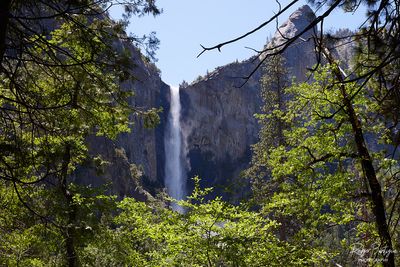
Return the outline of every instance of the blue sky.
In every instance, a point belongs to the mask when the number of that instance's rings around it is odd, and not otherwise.
[[[238,36],[254,28],[269,18],[278,10],[278,6],[274,0],[203,0],[199,1],[191,0],[157,0],[158,6],[164,10],[162,14],[154,18],[153,16],[132,19],[127,31],[140,35],[146,34],[155,31],[161,43],[156,55],[158,59],[157,66],[161,71],[161,75],[164,82],[176,86],[184,80],[188,82],[193,81],[196,77],[214,69],[219,66],[225,65],[238,59],[240,61],[248,58],[255,54],[245,46],[260,49],[264,46],[266,39],[275,33],[275,23],[242,41],[230,45],[222,49],[221,53],[216,51],[206,52],[199,58],[195,58],[201,50],[200,44],[210,46]],[[364,20],[364,9],[354,14],[335,11],[332,15],[324,24],[326,29],[334,29],[345,28],[356,29]],[[279,20],[279,24],[283,23],[293,11],[305,4],[306,0],[301,0],[295,7],[287,11]],[[112,17],[116,18],[120,17],[120,9],[114,9],[110,12]],[[290,0],[285,0],[281,2],[282,6]]]

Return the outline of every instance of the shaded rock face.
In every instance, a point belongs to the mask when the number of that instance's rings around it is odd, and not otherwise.
[[[250,159],[251,152],[250,145],[256,142],[259,129],[254,114],[258,112],[262,104],[259,94],[260,88],[259,82],[260,76],[259,70],[244,86],[239,87],[243,80],[235,78],[247,75],[257,64],[258,59],[254,58],[244,62],[231,64],[218,69],[205,78],[185,88],[181,88],[182,114],[182,128],[186,141],[186,151],[189,162],[187,167],[189,171],[188,176],[200,175],[204,186],[228,186],[233,177],[237,177],[240,171],[245,169]]]
[[[244,80],[236,77],[244,77],[248,75],[265,55],[261,55],[239,63],[234,63],[218,68],[210,74],[186,87],[181,89],[181,97],[183,113],[182,118],[183,131],[186,136],[186,150],[188,162],[189,178],[199,174],[203,180],[203,184],[207,186],[213,186],[217,189],[217,193],[229,197],[229,193],[225,193],[220,188],[236,186],[240,180],[234,178],[239,176],[240,172],[248,167],[251,157],[251,145],[257,142],[260,127],[254,117],[254,113],[259,113],[262,105],[260,80],[261,76],[261,70],[257,70],[255,74],[240,88]],[[314,51],[314,45],[310,37],[313,35],[313,31],[309,31],[302,35],[300,40],[290,46],[283,54],[286,60],[290,75],[295,76],[298,81],[305,81],[307,69],[311,67],[316,63],[316,57]],[[295,36],[301,32],[315,16],[309,6],[303,6],[298,10],[281,26],[268,46],[281,44],[286,38]],[[238,197],[237,192],[233,196]]]
[[[132,128],[130,133],[124,133],[119,136],[116,142],[117,146],[123,148],[129,161],[139,166],[143,169],[143,183],[149,188],[159,188],[163,186],[164,168],[164,131],[169,109],[169,86],[162,81],[159,75],[158,71],[154,65],[147,63],[143,63],[140,53],[132,53],[134,56],[134,61],[137,65],[132,69],[134,77],[138,80],[125,86],[132,88],[135,94],[130,100],[130,105],[143,110],[162,107],[163,111],[160,115],[160,124],[154,129],[148,129],[144,128],[142,119],[135,118],[135,123]]]
[[[287,48],[283,54],[285,59],[289,74],[289,76],[296,78],[296,81],[303,81],[306,79],[308,70],[306,70],[316,64],[316,56],[312,37],[316,35],[316,29],[311,29],[305,33]],[[281,25],[271,41],[266,47],[277,46],[285,43],[288,38],[293,38],[301,33],[315,17],[315,15],[309,6],[304,5],[293,13],[286,22]],[[266,55],[261,55],[262,59]]]
[[[260,126],[253,115],[261,111],[262,104],[260,79],[263,71],[259,68],[246,83],[239,77],[246,77],[266,55],[256,56],[242,62],[235,62],[219,68],[194,82],[180,89],[181,109],[181,125],[185,142],[184,149],[188,179],[198,174],[202,179],[202,186],[215,188],[215,194],[234,200],[245,197],[247,183],[238,178],[241,172],[247,168],[251,160],[251,146],[257,142]],[[114,141],[101,137],[88,137],[89,151],[92,159],[98,155],[107,163],[96,166],[96,160],[92,160],[77,170],[73,178],[82,183],[97,186],[110,182],[112,185],[108,192],[120,196],[132,196],[140,200],[147,200],[152,197],[148,192],[153,193],[164,187],[164,167],[165,163],[164,140],[164,132],[170,107],[170,93],[169,86],[162,82],[155,66],[144,61],[139,51],[132,46],[120,42],[115,44],[118,50],[129,49],[136,65],[131,71],[137,81],[124,84],[126,89],[135,91],[135,95],[130,101],[130,105],[144,110],[155,107],[162,107],[161,122],[155,129],[145,129],[141,120],[136,118],[131,133],[123,133]],[[314,34],[314,28],[304,34],[283,53],[290,76],[295,77],[297,81],[305,81],[307,70],[316,63],[314,44],[311,38]],[[291,15],[287,21],[282,24],[267,47],[284,43],[288,38],[298,35],[315,16],[309,6],[303,6]],[[351,56],[343,46],[337,53],[342,59]],[[192,185],[189,179],[187,192],[191,192]],[[142,179],[134,179],[139,172]]]
[[[169,104],[167,99],[169,92],[169,86],[162,82],[157,69],[154,65],[145,61],[138,50],[131,45],[120,42],[115,44],[117,50],[128,49],[130,52],[135,64],[130,71],[137,80],[128,82],[122,85],[127,90],[133,90],[134,96],[129,100],[129,104],[133,107],[142,110],[146,110],[152,108],[163,108],[165,111],[160,114],[161,122],[155,129],[148,129],[144,128],[142,120],[136,117],[133,117],[134,124],[131,128],[131,132],[120,134],[116,140],[110,140],[104,137],[90,136],[87,140],[89,150],[90,160],[76,171],[73,177],[74,181],[82,184],[95,186],[95,187],[106,184],[112,184],[107,193],[118,195],[120,197],[129,196],[134,197],[139,200],[147,200],[152,196],[143,189],[144,188],[150,192],[163,187],[164,165],[164,142],[163,138],[165,123],[167,119]]]

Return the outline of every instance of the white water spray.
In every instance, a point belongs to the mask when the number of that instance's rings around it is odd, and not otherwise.
[[[184,198],[185,194],[185,176],[182,164],[182,138],[180,120],[180,113],[181,107],[180,102],[179,87],[174,87],[170,86],[170,92],[171,96],[170,107],[164,140],[165,148],[165,184],[169,195],[175,199],[180,200]],[[173,204],[172,208],[177,211],[183,212],[182,207]]]

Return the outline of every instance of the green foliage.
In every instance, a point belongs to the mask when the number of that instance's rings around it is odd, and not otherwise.
[[[121,84],[129,80],[134,81],[132,56],[123,38],[123,32],[110,20],[103,16],[107,2],[79,1],[65,5],[59,2],[50,4],[35,1],[13,1],[9,11],[10,15],[7,36],[10,46],[21,43],[15,50],[1,55],[0,82],[0,125],[2,133],[0,137],[0,189],[2,193],[2,211],[4,215],[0,224],[0,236],[4,239],[0,249],[1,265],[11,266],[26,265],[47,266],[76,265],[81,264],[81,252],[92,240],[99,227],[98,219],[115,209],[115,198],[104,196],[101,190],[75,185],[71,181],[76,169],[88,159],[88,150],[86,139],[91,135],[99,135],[114,139],[122,132],[129,132],[133,116],[142,116],[146,127],[154,127],[159,121],[158,110],[137,110],[129,105],[128,99],[133,96],[132,88],[124,89]],[[125,1],[127,7],[137,7],[127,10],[128,14],[158,13],[153,1]],[[21,20],[15,21],[12,15],[21,16],[19,8],[27,12]],[[39,23],[31,27],[25,24],[25,17]],[[101,167],[102,159],[94,155],[94,163]],[[46,31],[41,26],[44,14],[51,23],[46,20]],[[15,37],[15,30],[20,33]],[[117,49],[116,44],[122,45]]]
[[[200,189],[199,180],[195,178],[196,188],[188,200],[177,202],[186,212],[180,213],[164,207],[158,203],[143,203],[128,197],[117,203],[114,198],[105,196],[98,191],[72,186],[70,190],[74,190],[74,202],[77,206],[77,222],[74,226],[76,238],[75,246],[80,266],[283,266],[301,266],[328,262],[327,254],[319,249],[306,250],[299,244],[293,245],[278,239],[276,235],[278,223],[265,217],[262,213],[248,210],[244,205],[234,206],[217,198],[213,200],[205,200],[212,189]],[[58,211],[48,211],[49,217],[57,214],[54,222],[41,218],[29,218],[31,213],[19,205],[19,201],[13,191],[3,191],[1,195],[7,197],[9,203],[8,210],[0,222],[0,226],[6,234],[2,236],[2,243],[0,247],[0,264],[10,266],[60,266],[65,265],[63,238],[63,229],[57,226],[68,220],[68,215],[60,209],[57,193],[51,194],[45,188],[31,187],[37,191],[30,194],[32,201],[46,199],[47,203],[39,212],[44,212],[49,207]]]
[[[292,244],[303,243],[304,248],[321,250],[332,259],[353,264],[359,259],[350,260],[351,251],[357,246],[369,251],[374,247],[380,247],[369,204],[367,184],[365,180],[353,135],[353,129],[344,104],[341,84],[336,82],[331,66],[324,66],[314,74],[315,82],[298,84],[286,89],[285,93],[292,97],[287,101],[285,111],[276,108],[266,116],[261,116],[260,119],[282,121],[288,126],[283,132],[284,142],[278,144],[262,139],[258,149],[263,152],[262,157],[254,160],[266,165],[271,172],[269,180],[262,189],[265,194],[258,200],[264,214],[277,219],[281,224],[282,238]],[[382,184],[387,184],[387,179],[393,181],[393,177],[388,174],[399,167],[398,161],[387,158],[391,149],[387,137],[387,130],[384,119],[377,113],[379,105],[370,94],[369,90],[359,91],[358,83],[345,83],[346,95],[353,95],[352,103],[368,141],[368,147],[373,153],[373,160]],[[384,194],[392,193],[398,189],[386,187]],[[374,254],[369,257],[380,257]],[[269,127],[262,130],[270,131]]]
[[[68,217],[66,203],[57,190],[50,190],[44,186],[26,186],[13,191],[9,184],[1,184],[1,212],[0,227],[1,231],[0,254],[0,265],[5,266],[62,266],[66,264],[65,253],[64,228],[68,221]],[[76,222],[73,226],[75,230],[76,240],[76,248],[79,252],[97,238],[97,234],[100,230],[99,217],[110,217],[112,211],[116,209],[114,197],[102,195],[102,189],[91,189],[71,184],[70,189],[74,194],[74,204],[76,208]],[[33,208],[27,209],[25,205]]]
[[[199,180],[195,178],[196,186],[194,191],[188,200],[177,202],[186,212],[179,213],[154,204],[146,204],[127,197],[118,204],[120,212],[115,218],[116,227],[104,226],[99,234],[97,234],[98,239],[83,250],[85,262],[95,263],[96,266],[283,266],[281,265],[300,266],[318,262],[326,262],[326,255],[316,251],[307,251],[298,246],[292,246],[285,242],[278,240],[275,234],[277,223],[266,218],[257,212],[248,210],[243,206],[234,206],[223,201],[219,198],[205,201],[205,197],[212,189],[200,189]]]
[[[264,101],[263,114],[256,115],[263,127],[260,134],[261,142],[254,147],[255,155],[251,172],[258,211],[249,209],[247,205],[231,205],[220,198],[208,199],[211,188],[201,189],[199,178],[194,178],[195,189],[188,199],[176,202],[185,212],[179,213],[165,207],[163,201],[143,203],[128,197],[118,202],[116,197],[104,195],[105,189],[80,186],[71,182],[71,175],[87,159],[88,149],[84,140],[92,134],[115,138],[119,133],[129,131],[131,124],[129,117],[132,113],[142,116],[144,127],[154,127],[159,121],[158,110],[141,111],[130,108],[127,100],[134,95],[119,84],[131,78],[131,53],[124,46],[117,54],[114,44],[116,35],[122,38],[125,21],[115,24],[101,17],[102,8],[107,8],[108,0],[99,6],[91,1],[75,1],[75,5],[96,5],[91,11],[99,11],[98,17],[88,18],[86,12],[77,12],[68,18],[54,16],[57,26],[49,32],[24,34],[24,48],[14,60],[6,52],[0,75],[0,123],[2,131],[0,139],[0,265],[9,266],[313,266],[324,266],[337,263],[355,265],[361,259],[373,261],[382,257],[379,247],[379,235],[372,217],[368,184],[365,180],[361,163],[363,159],[358,155],[344,95],[348,96],[367,139],[388,212],[388,225],[395,241],[398,237],[398,175],[400,168],[395,148],[398,144],[398,97],[396,92],[398,62],[393,60],[380,69],[382,76],[367,76],[381,61],[380,57],[363,52],[358,59],[358,75],[369,79],[361,86],[355,82],[338,83],[332,67],[323,67],[314,74],[314,82],[295,85],[287,89],[289,83],[283,60],[280,56],[270,58],[265,67],[266,76],[262,79]],[[126,16],[160,12],[153,1],[127,1]],[[131,171],[138,180],[142,174],[140,167],[132,165]],[[96,155],[93,163],[100,168],[106,163]],[[156,39],[150,37],[147,47],[154,48],[159,44]],[[347,1],[341,6],[348,10],[354,9],[353,1]],[[30,8],[36,2],[26,1]],[[15,0],[17,7],[24,3]],[[383,55],[387,51],[376,49]]]
[[[264,104],[261,109],[262,113],[260,114],[255,114],[255,116],[262,127],[259,133],[260,141],[253,146],[253,154],[252,165],[245,173],[250,177],[255,200],[258,201],[268,190],[266,186],[271,187],[269,183],[266,183],[266,177],[270,176],[270,170],[267,161],[266,152],[265,148],[269,148],[284,143],[283,130],[288,127],[283,120],[276,116],[279,112],[284,112],[285,108],[285,100],[287,97],[285,90],[289,85],[288,73],[285,66],[285,60],[280,54],[267,59],[262,68],[263,75],[260,81],[262,89],[261,94]]]

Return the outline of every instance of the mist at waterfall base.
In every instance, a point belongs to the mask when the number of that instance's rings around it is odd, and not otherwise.
[[[180,117],[181,107],[180,102],[179,87],[170,86],[170,93],[171,98],[170,103],[170,107],[164,140],[165,148],[165,186],[166,186],[168,195],[177,200],[182,200],[185,196],[186,176],[182,162],[183,162],[182,154],[182,137],[180,121]],[[172,203],[171,206],[173,210],[180,212],[184,212],[183,208],[175,203]]]

